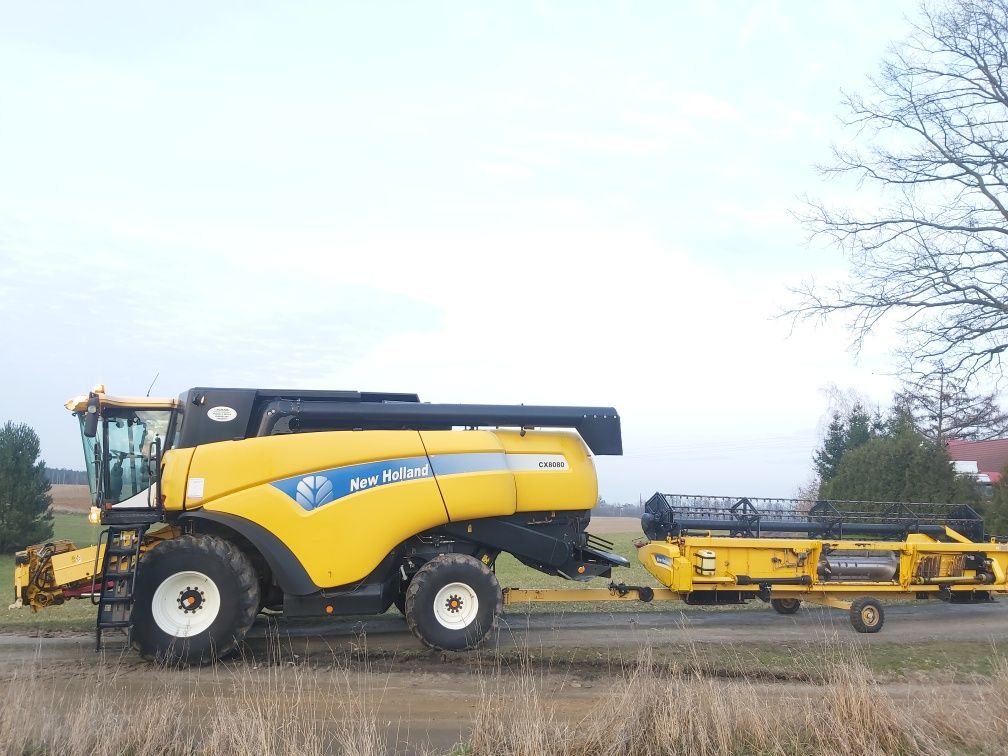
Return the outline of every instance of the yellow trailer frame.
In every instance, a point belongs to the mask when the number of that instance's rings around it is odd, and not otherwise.
[[[974,542],[950,528],[945,528],[946,542],[924,534],[910,534],[904,541],[838,540],[787,538],[745,538],[710,535],[693,535],[635,543],[641,564],[664,588],[612,584],[606,589],[504,589],[504,605],[529,603],[681,600],[704,605],[729,604],[758,598],[771,602],[781,614],[796,611],[801,601],[849,611],[855,630],[871,633],[881,629],[885,613],[878,599],[941,597],[951,600],[1008,592],[1008,543]],[[892,559],[892,575],[886,579],[853,580],[832,578],[823,573],[837,553],[849,562]]]

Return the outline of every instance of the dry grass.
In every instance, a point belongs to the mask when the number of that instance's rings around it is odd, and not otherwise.
[[[695,659],[684,659],[681,668],[660,668],[654,664],[650,649],[643,649],[636,664],[626,670],[611,704],[572,720],[562,715],[563,699],[546,697],[541,680],[531,666],[522,662],[517,670],[495,672],[480,686],[483,693],[472,736],[458,750],[469,756],[531,756],[548,752],[560,756],[661,756],[674,754],[894,754],[1004,753],[1008,727],[1004,696],[1008,691],[1008,664],[1000,663],[991,678],[970,683],[970,695],[950,699],[940,688],[908,686],[903,692],[881,686],[855,647],[830,646],[822,668],[809,671],[816,682],[787,686],[744,677],[725,678],[709,675]]]
[[[502,660],[479,674],[476,712],[472,730],[453,752],[465,756],[592,756],[690,754],[893,754],[1003,753],[1008,733],[1008,662],[999,661],[990,677],[956,684],[957,695],[949,695],[950,686],[879,685],[857,648],[830,641],[815,669],[799,670],[806,681],[783,683],[758,677],[712,675],[695,653],[674,666],[657,664],[648,647],[616,674],[616,684],[592,706],[571,707],[562,690],[556,694],[557,674],[541,670],[527,654],[509,667]],[[386,754],[407,747],[395,737],[396,724],[377,720],[383,678],[358,660],[309,665],[283,658],[277,646],[267,661],[238,660],[230,665],[152,675],[114,665],[74,670],[63,679],[30,664],[9,681],[0,697],[0,748],[4,753],[97,756],[163,754]]]
[[[89,487],[85,485],[73,485],[53,484],[50,490],[54,510],[58,512],[77,513],[87,513],[91,505],[91,500]]]
[[[69,679],[44,679],[32,665],[10,679],[0,700],[0,751],[13,754],[57,754],[69,756],[225,755],[229,754],[378,756],[391,752],[384,729],[376,719],[372,698],[380,695],[379,678],[365,667],[353,669],[347,662],[326,669],[274,659],[262,666],[240,660],[231,667],[174,670],[170,676],[148,674],[149,684],[137,684],[138,671],[98,666],[89,672],[73,674]],[[130,675],[129,686],[121,678]]]

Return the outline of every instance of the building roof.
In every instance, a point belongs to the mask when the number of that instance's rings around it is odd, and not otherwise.
[[[991,481],[996,483],[1000,480],[1002,472],[1008,464],[1008,439],[996,439],[985,441],[970,441],[954,440],[947,442],[948,452],[952,460],[975,462],[979,473],[988,475]]]

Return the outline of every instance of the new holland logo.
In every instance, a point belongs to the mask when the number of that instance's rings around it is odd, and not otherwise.
[[[297,483],[295,500],[308,511],[328,503],[333,500],[333,485],[327,477],[320,475],[307,475]]]

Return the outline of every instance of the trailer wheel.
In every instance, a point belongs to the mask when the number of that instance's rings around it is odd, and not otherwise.
[[[260,590],[256,573],[247,556],[236,545],[217,537],[202,535],[186,535],[160,543],[141,559],[138,568],[132,614],[134,647],[145,657],[174,663],[203,664],[225,656],[234,650],[250,628],[259,610]]]
[[[859,597],[852,602],[850,609],[850,620],[853,627],[859,633],[875,633],[882,629],[884,622],[884,614],[881,604],[877,599],[870,597]]]
[[[800,609],[801,603],[801,599],[791,598],[780,598],[776,599],[771,599],[770,603],[773,610],[782,615],[793,615]]]
[[[405,613],[410,629],[423,642],[434,649],[454,651],[476,648],[490,633],[503,609],[503,595],[495,575],[485,564],[471,556],[460,554],[441,554],[425,564],[412,578],[406,592]]]

